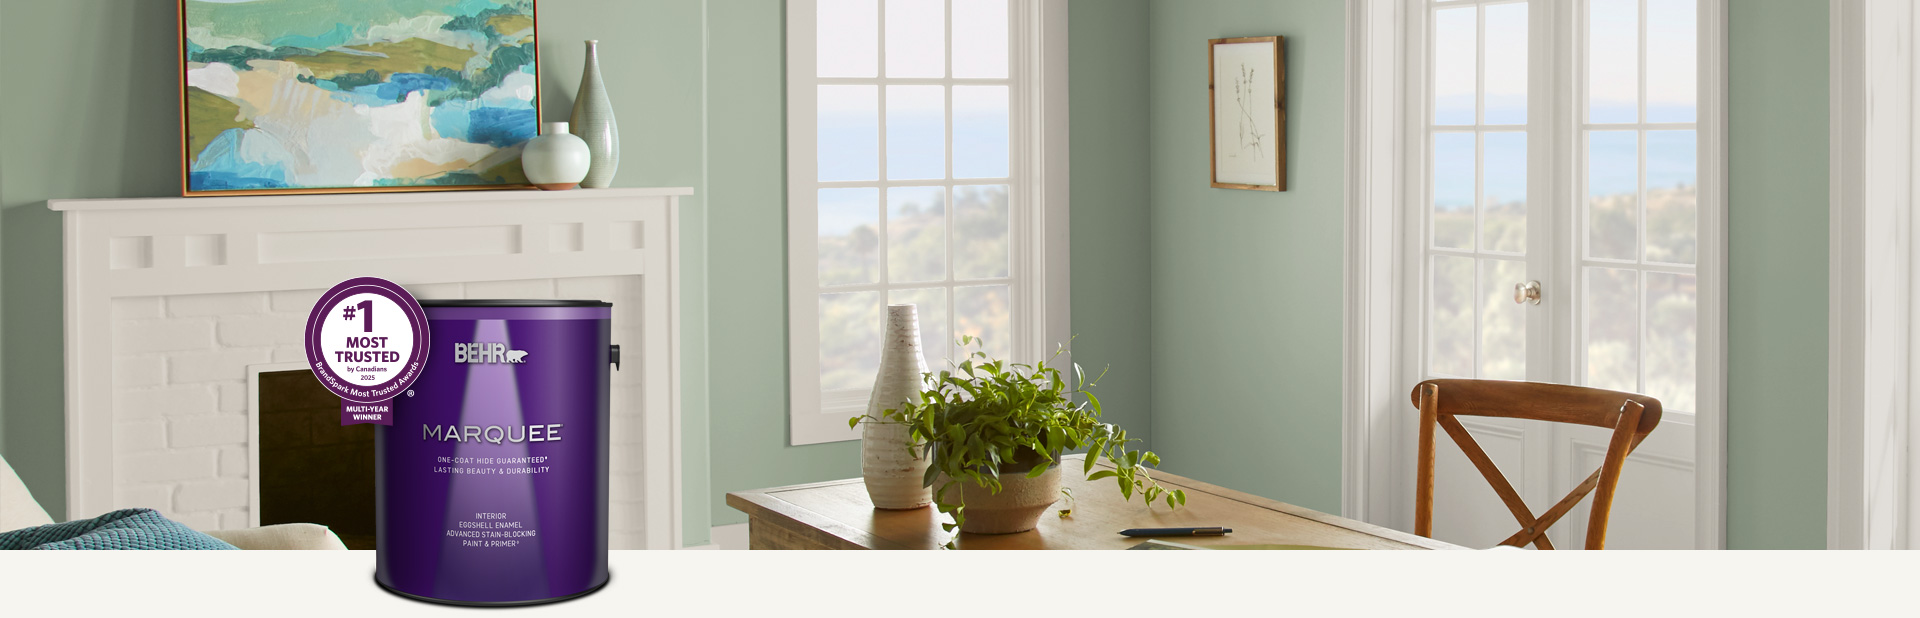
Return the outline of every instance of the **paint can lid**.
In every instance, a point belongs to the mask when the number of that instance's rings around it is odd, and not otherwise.
[[[421,307],[612,307],[612,303],[595,300],[512,299],[444,299],[440,300],[419,300]]]

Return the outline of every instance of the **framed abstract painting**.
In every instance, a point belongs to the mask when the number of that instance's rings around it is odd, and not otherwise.
[[[1209,41],[1209,102],[1211,187],[1218,188],[1270,191],[1286,191],[1286,122],[1284,104],[1285,86],[1283,36],[1213,39]]]
[[[535,0],[180,0],[182,187],[187,196],[521,188],[528,185],[520,165],[520,149],[539,132],[539,92]]]

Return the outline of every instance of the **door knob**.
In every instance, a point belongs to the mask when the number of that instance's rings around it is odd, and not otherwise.
[[[1514,302],[1518,304],[1528,304],[1539,305],[1541,302],[1541,286],[1540,282],[1536,280],[1515,284]]]

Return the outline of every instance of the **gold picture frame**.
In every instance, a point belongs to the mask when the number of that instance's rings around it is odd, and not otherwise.
[[[1208,54],[1209,167],[1211,188],[1269,191],[1286,191],[1286,141],[1284,36],[1210,38]],[[1223,114],[1230,119],[1230,123],[1222,123]]]

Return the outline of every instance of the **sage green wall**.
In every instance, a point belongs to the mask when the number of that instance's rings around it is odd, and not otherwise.
[[[1069,58],[1071,217],[1071,317],[1076,361],[1092,373],[1109,370],[1097,389],[1108,420],[1128,429],[1130,436],[1153,442],[1149,410],[1154,366],[1150,333],[1150,292],[1149,178],[1151,151],[1148,140],[1148,3],[1144,0],[1074,0],[1069,7]]]
[[[712,492],[710,500],[714,526],[745,522],[744,514],[724,505],[724,492],[859,476],[858,442],[789,446],[786,315],[785,36],[784,2],[777,0],[723,0],[708,4],[718,41],[709,60],[712,80],[710,138],[713,158],[714,224],[725,232],[712,238],[711,336],[716,380],[712,395]]]
[[[1340,0],[1213,0],[1204,2],[1152,2],[1149,23],[1151,255],[1152,445],[1172,472],[1333,513],[1340,508],[1343,192],[1344,3]],[[1208,188],[1207,40],[1217,37],[1284,35],[1289,190],[1277,193]]]
[[[1828,240],[1828,2],[1821,0],[1743,0],[1729,3],[1729,109],[1728,436],[1727,539],[1729,548],[1825,548]]]
[[[10,84],[0,115],[0,213],[0,398],[0,451],[55,517],[65,516],[61,319],[61,221],[43,204],[47,199],[178,196],[179,184],[175,3],[168,0],[63,0],[59,2],[8,2],[0,6],[0,56],[17,60],[0,64],[0,83]],[[694,186],[698,195],[684,202],[683,407],[684,486],[689,497],[706,495],[705,229],[704,144],[704,2],[700,0],[543,0],[540,4],[543,110],[549,119],[567,116],[580,71],[582,39],[600,38],[603,70],[626,146],[617,186]],[[689,544],[706,542],[708,504],[693,498],[683,514]]]

